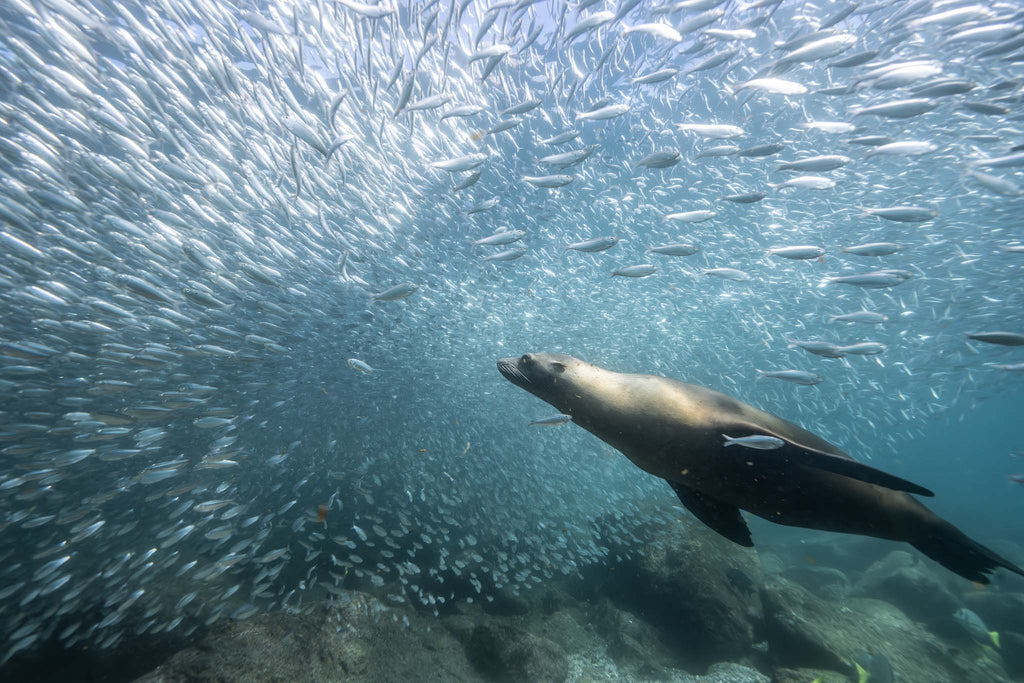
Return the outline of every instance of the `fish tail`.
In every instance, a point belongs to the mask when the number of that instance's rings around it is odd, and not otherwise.
[[[724,447],[728,447],[736,444],[736,440],[734,438],[722,433],[722,436],[725,440]]]
[[[990,631],[989,634],[991,640],[996,648],[1001,648],[1000,641],[1000,637],[998,631]]]

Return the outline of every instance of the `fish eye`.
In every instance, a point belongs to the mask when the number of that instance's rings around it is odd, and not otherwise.
[[[560,373],[564,372],[566,370],[566,366],[562,363],[558,362],[552,362],[552,368],[555,372]]]

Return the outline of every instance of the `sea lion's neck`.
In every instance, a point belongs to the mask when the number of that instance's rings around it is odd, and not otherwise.
[[[647,389],[640,380],[641,376],[616,373],[597,368],[595,374],[587,377],[587,381],[579,383],[577,390],[565,398],[564,412],[573,416],[573,422],[584,428],[619,450],[636,441],[638,434],[645,428],[637,405],[642,403]]]

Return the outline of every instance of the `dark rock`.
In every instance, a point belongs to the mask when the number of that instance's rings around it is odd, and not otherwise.
[[[758,550],[759,561],[763,575],[776,574],[782,573],[785,569],[787,565],[782,556],[778,553],[772,550],[762,550]]]
[[[467,647],[468,658],[484,674],[500,680],[550,682],[561,683],[568,676],[568,664],[565,651],[555,643],[508,624],[491,622],[480,624],[474,628]]]
[[[488,618],[479,608],[471,610],[465,610],[464,608],[462,613],[441,618],[442,625],[464,646],[468,644],[473,631],[477,624]]]
[[[600,646],[602,643],[595,633],[586,629],[574,614],[575,610],[563,609],[528,627],[530,631],[541,637],[556,643],[568,654],[574,654]]]
[[[411,611],[391,609],[367,594],[352,592],[333,606],[304,615],[266,614],[245,621],[224,623],[194,646],[178,652],[159,667],[139,680],[148,683],[182,683],[196,681],[261,683],[274,681],[293,683],[340,680],[362,683],[418,681],[474,681],[479,680],[459,643],[432,618],[424,618]]]
[[[687,670],[703,670],[715,662],[739,660],[750,655],[761,616],[760,600],[756,589],[762,579],[756,554],[722,537],[677,508],[669,508],[647,516],[649,520],[633,533],[644,540],[625,549],[612,549],[625,560],[606,569],[597,580],[605,583],[596,593],[610,596],[617,607],[633,614],[658,630],[663,640],[678,657],[678,665]],[[619,647],[628,648],[627,639],[622,638]]]
[[[590,621],[576,607],[564,608],[550,615],[542,612],[532,612],[524,616],[500,616],[487,613],[478,605],[461,605],[460,613],[442,618],[441,623],[464,647],[470,648],[474,630],[481,624],[488,623],[508,625],[517,629],[524,630],[542,638],[555,642],[571,655],[588,649],[603,648],[606,644],[593,630],[583,627]]]
[[[615,607],[609,600],[604,599],[590,612],[590,620],[607,644],[607,653],[619,667],[636,678],[654,678],[663,675],[666,669],[676,664],[676,658],[663,640],[658,630],[636,615]]]
[[[1006,669],[1009,674],[1014,680],[1024,678],[1024,635],[1013,632],[1005,632],[1001,634],[1001,645],[1000,652]]]
[[[819,597],[831,600],[838,600],[845,596],[850,590],[850,582],[842,571],[833,568],[814,566],[797,566],[786,569],[783,573],[784,577],[797,583],[809,590]]]
[[[317,619],[283,614],[266,614],[245,621],[226,624],[194,646],[178,652],[157,669],[138,680],[147,683],[173,683],[199,680],[210,681],[281,681],[286,680],[311,681],[328,676],[330,672],[344,671],[347,666],[355,670],[366,664],[361,658],[348,652],[349,661],[325,648],[321,625]]]
[[[517,594],[508,589],[497,589],[492,592],[494,600],[484,608],[490,614],[501,616],[520,616],[528,614],[533,607],[529,597],[525,594],[521,593]]]
[[[780,577],[771,577],[762,588],[766,633],[771,654],[780,668],[818,668],[854,675],[853,661],[865,651],[886,656],[899,680],[935,683],[989,683],[1009,680],[997,661],[966,663],[953,657],[946,645],[891,604],[873,599],[851,598],[839,603],[822,600],[803,588]]]
[[[870,567],[852,589],[851,596],[868,597],[886,601],[896,606],[911,618],[932,624],[945,621],[964,604],[946,585],[932,569],[917,557],[905,551],[894,551]]]

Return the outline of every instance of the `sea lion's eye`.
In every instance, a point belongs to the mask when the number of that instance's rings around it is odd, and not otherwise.
[[[520,361],[524,364],[527,364],[531,362],[532,362],[533,358],[531,354],[525,354],[521,357]]]
[[[552,362],[552,368],[554,372],[561,373],[566,370],[566,366],[559,362]]]

